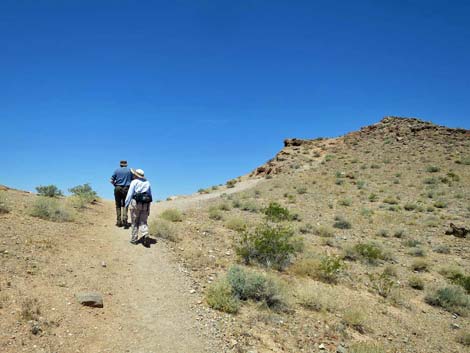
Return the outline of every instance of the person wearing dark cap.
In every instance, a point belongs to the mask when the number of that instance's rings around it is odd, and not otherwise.
[[[116,226],[129,228],[130,224],[128,222],[128,209],[125,205],[125,201],[129,188],[130,184],[132,180],[132,174],[130,170],[127,166],[127,161],[121,159],[120,164],[120,168],[116,169],[111,177],[110,181],[114,186],[114,192],[116,209],[116,213],[117,219]]]

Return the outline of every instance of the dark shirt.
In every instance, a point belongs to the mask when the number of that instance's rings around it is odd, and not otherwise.
[[[112,181],[115,186],[129,186],[132,180],[132,175],[130,169],[126,167],[122,167],[115,170],[114,173],[111,178]]]

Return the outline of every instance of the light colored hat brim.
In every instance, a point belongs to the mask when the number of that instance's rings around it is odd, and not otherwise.
[[[144,174],[142,174],[138,173],[135,169],[131,168],[131,173],[140,178],[144,178]]]

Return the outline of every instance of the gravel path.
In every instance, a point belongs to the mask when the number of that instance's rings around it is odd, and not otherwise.
[[[117,323],[112,323],[116,329],[113,336],[107,335],[113,342],[103,342],[101,347],[110,352],[157,353],[178,353],[221,352],[225,351],[224,343],[217,338],[217,323],[210,316],[210,312],[201,305],[201,295],[192,290],[191,280],[179,266],[169,250],[161,241],[147,249],[141,245],[135,246],[129,243],[130,231],[121,228],[107,227],[107,231],[102,235],[108,244],[108,249],[114,258],[119,260],[120,267],[114,268],[116,282],[113,289],[113,304]],[[257,184],[261,180],[249,180],[237,184],[234,188],[218,191],[208,194],[187,196],[171,201],[166,201],[152,205],[151,217],[154,217],[167,208],[177,208],[181,210],[201,206],[205,201],[218,197],[223,193],[232,193],[247,189]],[[109,224],[113,222],[114,216],[113,204],[107,201],[106,206],[109,210],[109,219],[103,220]]]

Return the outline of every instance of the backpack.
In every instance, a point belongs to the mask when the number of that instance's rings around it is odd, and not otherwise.
[[[141,192],[139,193],[135,193],[133,197],[136,201],[138,203],[151,203],[152,201],[152,197],[149,193],[145,192]]]

